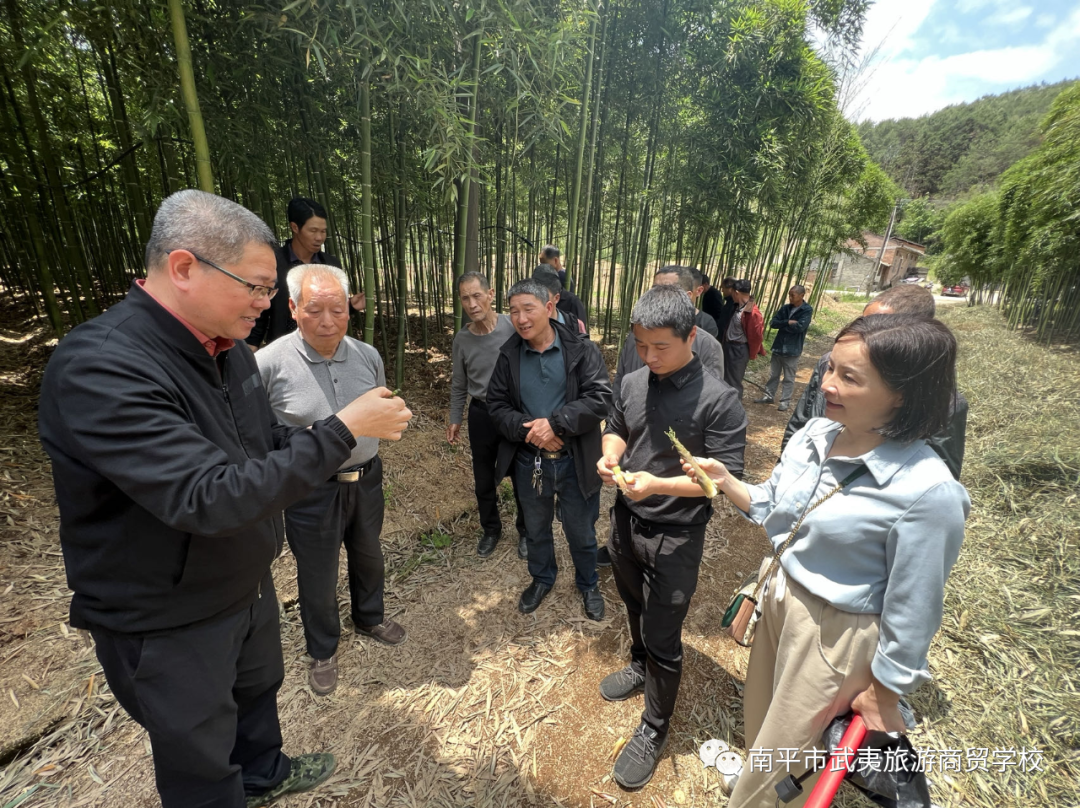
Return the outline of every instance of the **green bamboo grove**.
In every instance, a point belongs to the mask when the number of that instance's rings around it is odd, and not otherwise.
[[[530,273],[543,243],[560,245],[571,282],[590,312],[591,325],[610,341],[625,331],[631,306],[656,266],[674,262],[755,281],[763,311],[778,305],[789,284],[806,279],[807,267],[868,227],[883,227],[898,193],[837,109],[837,77],[854,58],[866,0],[474,0],[447,3],[421,0],[0,0],[0,188],[4,234],[0,242],[0,284],[51,324],[58,335],[116,301],[142,269],[141,253],[156,206],[163,196],[187,186],[213,190],[254,210],[285,238],[285,203],[296,194],[318,198],[331,213],[328,245],[369,298],[363,338],[400,357],[407,342],[428,348],[430,326],[447,330],[460,318],[451,278],[469,268],[491,276],[501,302],[508,285]],[[811,30],[826,47],[811,47]]]
[[[950,211],[941,229],[943,252],[941,273],[949,279],[971,278],[975,300],[998,301],[1013,327],[1029,328],[1041,342],[1074,341],[1080,337],[1080,165],[1080,82],[1060,92],[1042,124],[1042,140],[1038,149],[1006,170],[997,189],[980,195]]]

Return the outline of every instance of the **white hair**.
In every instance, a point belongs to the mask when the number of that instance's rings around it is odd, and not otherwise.
[[[290,269],[287,276],[287,284],[290,298],[297,307],[301,305],[302,292],[306,281],[311,277],[336,280],[340,285],[346,297],[350,296],[348,275],[341,269],[328,264],[301,264]]]

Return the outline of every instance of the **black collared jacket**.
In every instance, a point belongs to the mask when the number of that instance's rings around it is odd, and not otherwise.
[[[274,418],[252,353],[241,343],[212,359],[190,330],[134,283],[126,299],[64,337],[49,362],[41,385],[39,434],[50,458],[60,516],[60,539],[72,598],[71,625],[136,634],[163,632],[212,620],[240,611],[259,597],[261,584],[282,544],[281,511],[327,479],[348,458],[355,441],[336,415],[305,430],[281,425]]]
[[[289,295],[287,283],[288,272],[294,266],[299,265],[299,261],[293,261],[293,254],[291,250],[291,238],[275,250],[277,262],[277,286],[278,292],[271,301],[271,306],[261,314],[246,341],[250,346],[259,347],[295,330],[296,325],[289,308]],[[313,256],[311,263],[342,267],[337,256],[320,251]]]
[[[583,496],[587,497],[599,491],[602,484],[595,466],[602,456],[600,427],[611,406],[612,393],[608,372],[598,348],[555,320],[549,320],[561,338],[566,374],[566,403],[550,417],[553,432],[562,439],[573,455],[578,484]],[[520,393],[520,354],[522,339],[516,332],[502,346],[488,386],[487,399],[488,412],[501,436],[496,468],[497,479],[504,477],[510,469],[518,449],[526,446],[524,439],[529,430],[522,425],[532,418],[523,411]]]

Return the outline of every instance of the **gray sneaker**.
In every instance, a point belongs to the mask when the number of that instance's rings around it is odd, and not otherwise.
[[[781,412],[786,412],[789,408],[789,402],[784,401],[778,405],[777,410]]]
[[[631,665],[608,675],[600,682],[600,692],[603,698],[608,701],[620,701],[628,699],[636,693],[644,690],[645,677],[633,670]]]
[[[614,780],[625,789],[639,789],[651,780],[667,742],[667,735],[661,737],[653,728],[642,722],[635,731],[633,735],[620,754],[615,763],[612,774]]]

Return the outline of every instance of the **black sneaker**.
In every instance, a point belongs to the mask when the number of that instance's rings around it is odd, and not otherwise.
[[[608,701],[623,701],[644,690],[645,677],[633,670],[632,666],[628,666],[607,676],[600,682],[600,692],[603,698]]]
[[[246,798],[246,808],[259,808],[286,794],[311,790],[325,781],[333,774],[336,764],[334,756],[328,752],[298,755],[292,758],[289,775],[280,783],[260,796],[250,796]]]
[[[610,552],[607,545],[603,545],[598,548],[597,552],[596,567],[610,567],[612,563]]]
[[[625,789],[638,789],[647,784],[652,778],[667,741],[667,735],[661,737],[653,728],[642,722],[635,731],[633,735],[620,754],[615,763],[612,774],[614,780]]]

